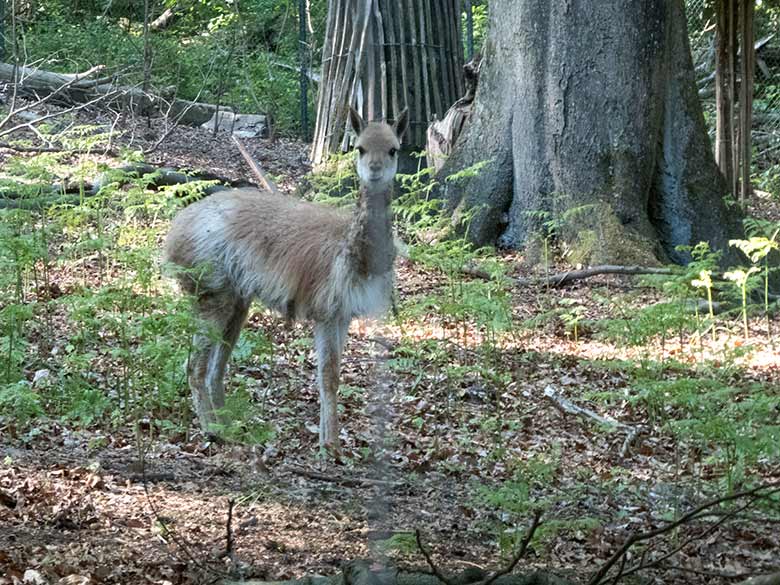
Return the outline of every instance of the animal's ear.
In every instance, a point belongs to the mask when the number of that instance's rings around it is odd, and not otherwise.
[[[409,119],[408,108],[405,108],[398,117],[393,127],[397,137],[398,137],[399,141],[403,138],[403,136],[407,129],[409,124]]]
[[[351,106],[349,108],[349,115],[350,121],[352,128],[357,135],[360,135],[365,128],[366,127],[366,123],[359,113]]]

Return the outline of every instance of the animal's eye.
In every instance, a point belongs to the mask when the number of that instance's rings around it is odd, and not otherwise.
[[[391,148],[389,151],[389,155],[392,157],[396,155],[398,151],[396,148]]]
[[[357,149],[359,153],[361,156],[365,154],[365,150],[362,146],[358,146]]]

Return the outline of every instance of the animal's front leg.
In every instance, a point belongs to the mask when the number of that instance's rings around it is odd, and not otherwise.
[[[315,347],[317,355],[318,379],[320,398],[320,413],[319,430],[320,448],[336,455],[339,451],[339,431],[337,406],[338,402],[337,397],[340,375],[340,362],[349,322],[344,319],[314,324]]]

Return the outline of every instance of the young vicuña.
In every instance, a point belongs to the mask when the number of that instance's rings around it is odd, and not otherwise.
[[[339,384],[340,360],[350,322],[357,317],[381,313],[389,307],[394,279],[393,266],[395,256],[390,207],[392,186],[397,167],[399,144],[409,122],[406,110],[392,127],[382,122],[367,123],[350,107],[350,121],[357,135],[358,171],[361,189],[357,206],[353,214],[264,191],[246,188],[218,192],[184,209],[175,218],[165,244],[165,260],[182,268],[176,276],[183,289],[196,297],[197,312],[210,329],[196,335],[187,373],[195,410],[203,430],[223,420],[218,412],[224,407],[224,375],[226,366],[254,298],[290,319],[313,320],[320,396],[320,446],[338,451],[337,391]]]

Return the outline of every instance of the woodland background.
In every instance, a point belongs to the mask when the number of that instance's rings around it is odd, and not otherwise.
[[[728,192],[746,231],[729,248],[739,260],[723,266],[723,252],[692,241],[687,265],[658,265],[576,280],[561,276],[578,269],[564,238],[567,218],[543,209],[526,211],[540,227],[531,243],[516,251],[475,246],[450,229],[424,156],[409,156],[394,205],[405,252],[398,262],[398,317],[352,326],[340,390],[344,456],[338,466],[317,457],[317,401],[311,333],[306,325],[291,326],[257,306],[233,356],[229,376],[231,424],[206,437],[193,424],[184,369],[196,324],[188,303],[162,274],[159,248],[174,213],[216,184],[257,182],[225,128],[184,125],[173,114],[152,116],[140,105],[80,104],[23,91],[7,80],[0,91],[0,583],[198,583],[248,579],[280,581],[312,574],[337,575],[346,560],[432,572],[485,571],[460,582],[488,581],[491,569],[513,566],[517,574],[587,583],[777,583],[780,569],[780,323],[776,279],[780,213],[780,4],[755,3],[755,68],[749,186]],[[70,89],[94,79],[168,100],[187,100],[264,116],[260,135],[241,140],[281,191],[334,206],[354,201],[352,156],[336,154],[313,173],[310,158],[328,5],[324,0],[93,0],[6,0],[2,5],[2,63],[65,74],[92,72],[87,78],[61,78]],[[719,3],[686,2],[688,30],[702,108],[710,137],[716,139],[714,24]],[[461,26],[464,61],[483,49],[491,4],[475,0],[463,4]],[[456,185],[484,172],[478,164],[447,179]]]

